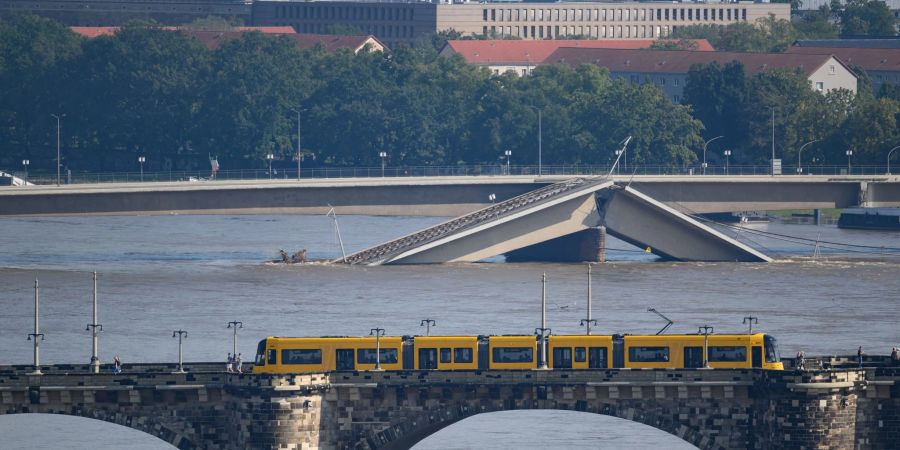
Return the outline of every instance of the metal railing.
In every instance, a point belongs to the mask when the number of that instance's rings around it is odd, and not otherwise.
[[[567,193],[577,189],[604,182],[602,178],[589,179],[577,178],[538,189],[463,216],[388,242],[356,253],[335,261],[350,264],[363,264],[381,261],[401,253],[406,250],[430,243],[453,234],[472,228],[488,221],[500,218]]]
[[[301,179],[409,177],[496,176],[538,176],[538,165],[507,166],[499,164],[486,165],[442,166],[404,166],[386,167],[383,172],[381,166],[363,167],[314,167],[301,169]],[[297,180],[297,168],[278,168],[269,173],[268,169],[253,169],[219,170],[214,178],[209,170],[149,172],[81,172],[64,173],[61,182],[67,184],[130,183],[149,182],[200,182],[258,180]],[[796,166],[783,166],[781,176],[832,175],[850,175],[873,176],[885,175],[888,168],[884,165],[856,165],[849,168],[845,165],[802,166],[803,173],[798,175]],[[642,165],[619,167],[613,175],[677,175],[704,176],[701,166]],[[570,164],[566,165],[542,165],[540,176],[596,176],[608,174],[611,166]],[[772,169],[767,165],[719,165],[707,167],[705,176],[730,176],[769,175]],[[55,173],[30,171],[27,181],[39,185],[51,185],[56,183]],[[8,171],[14,175],[24,179],[24,171]],[[899,165],[894,172],[900,173]]]

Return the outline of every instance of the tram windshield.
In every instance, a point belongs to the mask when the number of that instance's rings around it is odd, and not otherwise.
[[[771,363],[775,363],[780,362],[780,357],[777,345],[776,339],[769,335],[764,335],[765,358],[766,362]]]
[[[266,340],[264,339],[259,342],[256,355],[256,359],[255,364],[258,366],[265,366],[265,360]]]

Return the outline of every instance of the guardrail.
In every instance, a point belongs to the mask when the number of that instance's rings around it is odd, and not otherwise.
[[[519,165],[509,166],[493,164],[489,165],[443,166],[403,166],[379,167],[314,167],[301,169],[301,179],[404,177],[469,176],[494,176],[513,175],[538,176],[539,168],[535,165]],[[297,179],[297,168],[274,168],[271,173],[266,169],[219,170],[214,178],[209,170],[140,172],[78,172],[64,173],[60,183],[69,184],[141,182],[214,181],[285,179]],[[828,166],[802,166],[803,174],[798,174],[795,166],[782,166],[782,176],[828,175],[886,175],[888,168],[884,165],[862,165],[850,166],[832,165]],[[619,166],[614,175],[684,175],[703,176],[703,169],[699,166],[641,165]],[[541,176],[597,176],[609,173],[610,165],[572,165],[543,165],[540,169]],[[705,176],[730,176],[767,175],[772,172],[769,165],[730,165],[726,166],[707,166]],[[39,185],[51,185],[56,183],[56,173],[30,171],[27,181]],[[26,179],[24,171],[9,172],[20,178]],[[894,171],[900,172],[900,167]]]

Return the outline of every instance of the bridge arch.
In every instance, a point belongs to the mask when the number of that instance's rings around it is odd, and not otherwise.
[[[26,409],[22,410],[0,410],[0,421],[4,416],[19,415],[48,415],[76,417],[110,423],[132,429],[154,437],[180,450],[191,450],[203,448],[188,436],[173,429],[150,415],[137,415],[126,413],[121,410],[117,410],[101,408],[73,407],[60,409],[44,408],[37,410]],[[97,438],[102,439],[102,435]]]
[[[553,446],[552,441],[559,447],[598,448],[598,444],[604,443],[603,448],[629,448],[637,444],[673,450],[697,450],[696,446],[672,434],[642,423],[609,415],[559,409],[543,410],[511,410],[479,414],[467,417],[425,437],[413,446],[411,450],[428,450],[445,448],[452,446],[459,448],[475,448],[479,446],[505,445],[526,448],[540,444]]]
[[[684,412],[676,408],[670,408],[665,404],[649,400],[645,402],[625,402],[621,405],[605,404],[595,407],[587,402],[579,401],[572,404],[550,404],[545,399],[517,405],[510,402],[498,408],[485,407],[473,408],[469,402],[459,401],[444,403],[435,408],[424,408],[406,416],[406,420],[399,422],[387,429],[358,436],[355,448],[373,448],[389,450],[401,450],[412,449],[421,441],[447,427],[466,419],[479,415],[508,411],[539,410],[572,411],[613,417],[649,426],[669,434],[702,450],[721,450],[733,447],[721,445],[715,438],[715,430],[705,429],[680,419]]]

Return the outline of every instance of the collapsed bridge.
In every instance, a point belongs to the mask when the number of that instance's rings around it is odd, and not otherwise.
[[[364,265],[474,262],[496,256],[524,252],[542,245],[570,246],[579,242],[580,233],[603,226],[614,236],[642,248],[649,248],[651,252],[665,259],[689,261],[722,261],[769,262],[771,258],[628,186],[619,186],[606,177],[594,178],[577,178],[543,187],[439,224],[347,256],[334,262]],[[560,248],[559,251],[578,251],[573,248]]]

